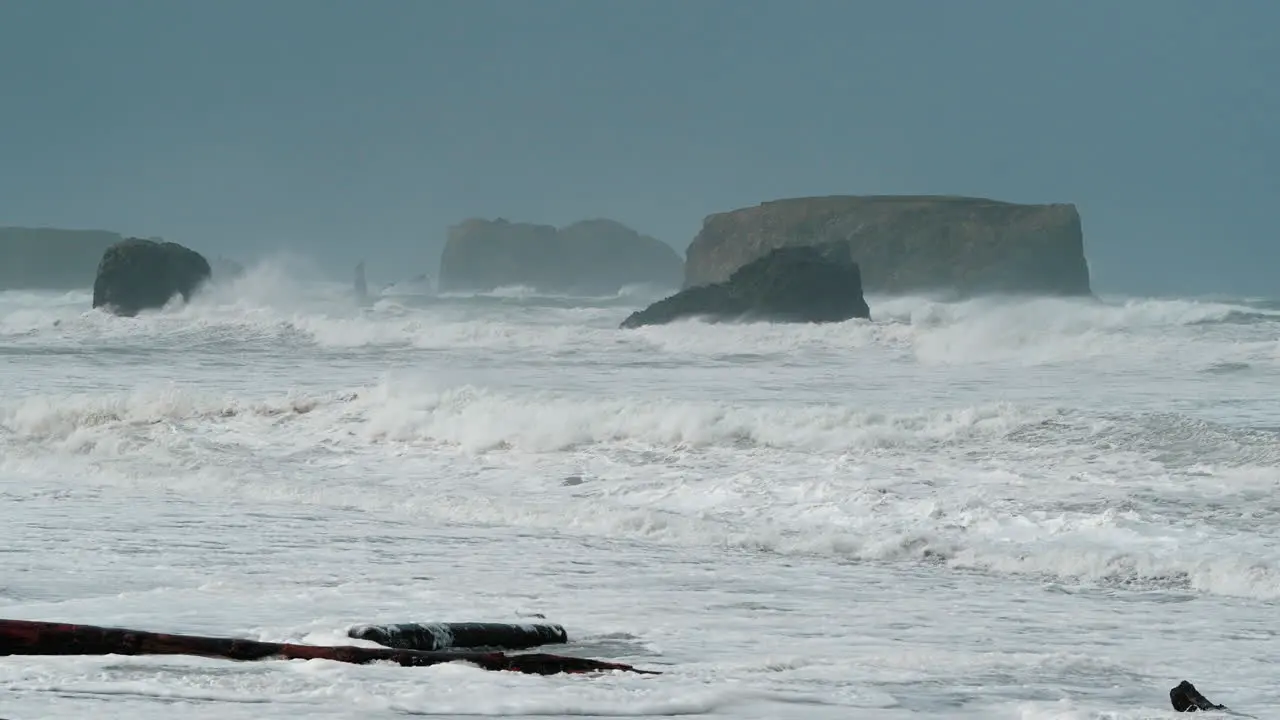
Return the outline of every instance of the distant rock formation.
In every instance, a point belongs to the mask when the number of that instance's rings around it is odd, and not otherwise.
[[[495,220],[469,219],[449,229],[448,238],[442,253],[437,283],[440,291],[487,291],[506,286],[527,286],[538,291],[590,295],[615,294],[624,286],[635,284],[653,284],[668,287],[679,287],[683,262],[674,249],[653,237],[643,235],[615,221],[601,219],[581,221],[560,229],[551,226]]]
[[[117,315],[132,316],[143,310],[161,308],[176,295],[181,295],[186,302],[198,288],[211,277],[211,267],[202,255],[177,243],[131,238],[114,244],[102,254],[93,287],[93,308],[102,308]]]
[[[384,296],[434,295],[433,283],[427,274],[423,273],[409,279],[386,284],[380,293]]]
[[[92,285],[96,267],[106,249],[123,238],[119,234],[98,230],[76,230],[45,228],[0,227],[0,290],[66,290],[87,289]]]
[[[622,322],[623,329],[665,323],[681,318],[699,316],[714,320],[752,319],[788,322],[839,322],[854,318],[870,319],[869,308],[863,296],[859,266],[851,258],[845,242],[778,248],[736,270],[725,282],[688,288],[631,315]]]
[[[211,271],[211,278],[216,281],[234,280],[244,274],[246,270],[244,266],[233,260],[220,256],[216,256],[209,259]]]
[[[354,271],[353,290],[357,298],[362,299],[367,298],[368,294],[365,265],[362,259],[355,267]]]
[[[865,290],[870,293],[901,294],[920,292],[967,296],[995,293],[1051,295],[1087,295],[1091,293],[1079,214],[1074,204],[1026,205],[979,198],[939,196],[828,196],[778,200],[707,217],[687,251],[684,288],[724,281],[737,269],[779,247],[843,241],[862,270]]]

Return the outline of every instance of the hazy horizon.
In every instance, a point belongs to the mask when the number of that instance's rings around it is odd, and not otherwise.
[[[389,282],[434,270],[447,226],[473,216],[562,225],[590,217],[609,217],[684,251],[707,215],[784,197],[845,194],[941,194],[1078,205],[1094,285],[1097,292],[1278,294],[1271,266],[1280,256],[1268,218],[1270,199],[1280,195],[1280,141],[1272,128],[1280,100],[1266,69],[1280,65],[1280,50],[1271,38],[1280,6],[1255,0],[1212,6],[1187,0],[1026,4],[1004,0],[945,5],[922,2],[672,2],[627,3],[374,0],[366,3],[287,0],[201,4],[143,0],[12,0],[0,6],[0,88],[11,101],[0,118],[7,142],[1,148],[0,225],[97,229],[168,239],[243,262],[282,250],[306,254],[337,275],[366,259],[371,283]]]

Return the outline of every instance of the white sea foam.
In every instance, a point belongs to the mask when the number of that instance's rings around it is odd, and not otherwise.
[[[575,651],[667,670],[662,677],[530,678],[457,667],[426,669],[305,663],[244,664],[184,658],[16,658],[0,661],[5,715],[55,717],[91,716],[104,703],[138,718],[455,715],[846,717],[872,708],[878,717],[1155,717],[1166,711],[1168,688],[1186,676],[1217,701],[1261,715],[1280,706],[1271,685],[1273,603],[1280,598],[1280,438],[1271,392],[1280,372],[1274,304],[1250,299],[936,300],[871,298],[874,320],[824,325],[683,322],[628,331],[616,326],[653,289],[629,288],[613,298],[563,298],[507,289],[478,296],[392,297],[361,305],[343,282],[319,282],[276,260],[161,311],[120,319],[88,309],[88,293],[0,293],[0,496],[7,504],[0,592],[3,615],[334,644],[357,622],[515,619],[539,611],[568,626]]]

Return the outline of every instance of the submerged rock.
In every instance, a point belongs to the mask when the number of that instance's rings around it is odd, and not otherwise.
[[[112,245],[103,253],[94,283],[92,307],[104,309],[117,315],[132,316],[143,310],[161,308],[177,294],[187,301],[198,288],[211,277],[211,267],[202,255],[177,243],[131,238]]]
[[[348,636],[354,639],[369,640],[387,647],[427,651],[443,650],[453,648],[525,649],[547,644],[562,644],[569,641],[563,626],[557,624],[495,623],[442,623],[408,623],[357,625],[348,629]]]
[[[840,243],[779,248],[735,271],[726,282],[688,288],[632,314],[621,323],[623,328],[666,323],[682,318],[698,316],[716,320],[755,319],[789,322],[839,322],[854,318],[870,319],[870,310],[863,296],[859,266],[849,256],[847,245]]]

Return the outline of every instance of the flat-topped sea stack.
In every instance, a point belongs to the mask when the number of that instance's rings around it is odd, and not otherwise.
[[[852,259],[860,266],[864,292],[875,294],[936,294],[962,297],[997,293],[1071,296],[1091,294],[1080,217],[1074,204],[1018,204],[980,198],[945,196],[829,196],[778,200],[707,217],[686,253],[684,288],[725,281],[737,269],[779,247],[836,242],[848,243]]]
[[[0,231],[0,290],[66,290],[87,289],[92,286],[99,261],[107,248],[123,239],[118,233],[99,230],[80,230],[48,228],[3,227]]]
[[[646,284],[679,288],[682,274],[682,259],[672,247],[652,237],[641,234],[615,221],[600,219],[583,221],[558,229],[554,226],[496,220],[470,219],[450,228],[441,257],[438,284],[440,292],[472,291],[483,292],[503,287],[522,286],[543,292],[585,295],[615,294],[625,286]]]

